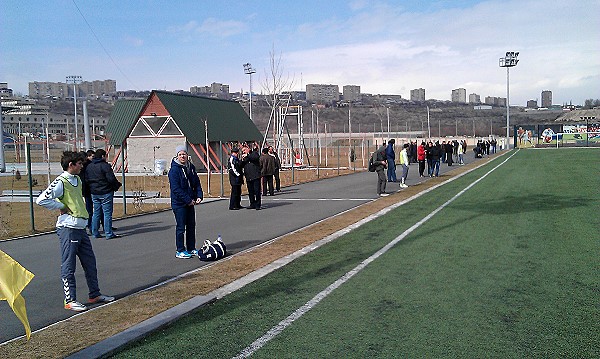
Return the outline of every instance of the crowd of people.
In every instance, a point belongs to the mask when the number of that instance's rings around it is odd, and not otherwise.
[[[399,182],[400,188],[407,188],[406,180],[408,175],[409,167],[410,163],[418,163],[418,167],[419,177],[438,177],[441,164],[444,163],[451,167],[454,163],[460,165],[464,165],[464,157],[467,151],[467,141],[463,140],[435,141],[423,141],[418,146],[416,141],[411,141],[404,144],[398,158],[400,166],[402,166],[402,175],[398,181],[396,171],[395,139],[389,139],[386,145],[382,146],[373,152],[371,161],[373,164],[374,172],[377,172],[377,194],[381,196],[387,196],[386,187],[387,182]],[[481,138],[473,149],[476,158],[484,154],[492,154],[496,153],[497,143],[496,139],[488,140],[481,140]]]

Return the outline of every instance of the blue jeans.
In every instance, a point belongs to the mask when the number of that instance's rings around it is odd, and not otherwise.
[[[184,207],[173,208],[176,223],[175,236],[177,252],[183,252],[187,250],[189,252],[196,249],[196,235],[195,228],[196,224],[195,217],[195,211],[194,206],[186,206]],[[186,244],[184,247],[184,233],[185,235],[185,240]]]
[[[434,177],[438,177],[439,176],[440,160],[438,159],[439,160],[434,160],[433,163],[432,174],[436,176]]]
[[[105,235],[108,238],[114,236],[112,229],[113,200],[114,195],[113,191],[107,194],[99,195],[92,194],[93,209],[92,222],[92,226],[91,230],[94,237],[100,237],[99,231],[100,223],[100,217],[102,213],[104,220],[103,224]]]
[[[387,181],[391,182],[395,182],[397,181],[396,172],[396,168],[395,161],[392,159],[387,159],[388,168],[387,169]]]

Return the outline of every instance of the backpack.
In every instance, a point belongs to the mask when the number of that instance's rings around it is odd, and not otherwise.
[[[373,156],[371,156],[369,160],[368,167],[368,171],[371,172],[375,172],[375,166],[373,160]]]

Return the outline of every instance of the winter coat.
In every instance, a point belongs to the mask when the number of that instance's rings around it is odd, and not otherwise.
[[[261,169],[261,175],[264,176],[273,175],[276,173],[277,169],[277,164],[274,156],[268,155],[270,154],[262,154],[260,157],[259,161]]]
[[[104,195],[116,191],[121,187],[121,183],[116,178],[111,166],[102,158],[95,158],[87,165],[84,176],[86,185],[92,195]]]
[[[381,146],[377,151],[373,152],[372,156],[373,162],[375,166],[375,171],[381,171],[385,169],[387,163],[386,148],[385,146]]]
[[[232,155],[229,159],[229,177],[230,185],[234,186],[237,185],[242,185],[244,181],[243,180],[243,170],[241,162],[238,157]]]
[[[262,178],[261,177],[260,156],[257,150],[253,150],[246,156],[242,159],[242,166],[244,169],[244,173],[247,181],[251,181]]]
[[[394,161],[395,159],[395,157],[394,144],[390,143],[387,146],[385,151],[387,160],[391,160]]]
[[[189,162],[183,165],[174,157],[171,163],[171,167],[168,173],[170,187],[171,207],[174,208],[181,208],[189,205],[194,200],[198,199],[203,199],[203,193],[200,181],[194,165]]]
[[[426,158],[425,146],[421,145],[420,144],[417,148],[417,160],[420,161],[424,161]]]

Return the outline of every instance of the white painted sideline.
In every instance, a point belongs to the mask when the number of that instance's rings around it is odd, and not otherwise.
[[[518,149],[510,156],[479,178],[466,187],[450,199],[419,221],[405,231],[378,251],[366,259],[357,266],[345,274],[333,283],[291,314],[239,353],[235,358],[247,358],[262,347],[286,328],[313,308],[317,304],[336,289],[362,270],[369,264],[385,253],[419,227],[425,223],[444,208],[505,163],[518,153]],[[444,184],[462,176],[468,171],[454,178],[444,182]],[[389,207],[375,214],[377,215],[384,211],[388,212]],[[415,198],[421,194],[413,197]]]
[[[421,196],[461,177],[487,164],[486,162],[421,192],[403,201],[394,204],[322,239],[311,244],[291,254],[281,258],[251,273],[205,295],[194,297],[164,312],[159,316],[155,316],[111,337],[71,355],[67,358],[99,358],[116,351],[128,342],[140,339],[151,331],[163,326],[184,315],[190,311],[212,301],[217,300],[255,281],[288,264],[298,258],[391,211]],[[180,275],[140,291],[138,293],[144,292],[211,267],[218,262],[215,262]],[[282,237],[277,237],[253,247],[240,252],[222,260],[230,260],[237,256],[267,245],[276,241]],[[357,208],[353,208],[316,222],[308,226],[293,231],[287,234],[295,233],[313,225],[344,214]],[[68,320],[68,318],[38,330],[40,331]],[[116,304],[117,300],[106,305]],[[97,307],[87,311],[95,310],[102,307]]]

